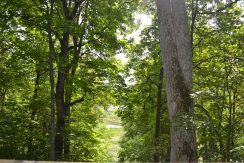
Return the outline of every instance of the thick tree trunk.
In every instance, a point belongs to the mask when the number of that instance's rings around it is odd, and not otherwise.
[[[191,41],[188,29],[187,15],[186,12],[185,1],[181,0],[157,0],[157,5],[159,22],[160,36],[160,45],[163,53],[164,70],[166,81],[166,88],[168,105],[169,113],[171,124],[171,154],[170,161],[174,162],[179,161],[186,162],[197,161],[197,148],[195,134],[195,130],[193,125],[185,127],[180,124],[184,123],[178,120],[181,116],[189,113],[193,113],[193,102],[190,96],[192,92],[192,60]]]
[[[70,33],[68,32],[64,32],[63,35],[61,42],[61,51],[59,59],[58,74],[58,78],[56,88],[56,104],[57,110],[56,139],[56,155],[58,160],[60,160],[64,158],[65,160],[69,160],[69,156],[70,152],[69,133],[63,133],[65,132],[65,128],[69,127],[70,106],[72,94],[73,94],[72,90],[65,90],[65,85],[70,83],[69,82],[73,83],[70,81],[74,77],[78,62],[79,59],[80,47],[78,47],[76,38],[75,40],[74,38],[74,56],[71,64],[70,66],[68,54],[69,48],[69,43]],[[66,20],[70,20],[74,19],[76,14],[77,14],[79,6],[83,1],[79,1],[81,2],[75,4],[73,11],[74,15],[72,14],[70,15],[68,10],[66,1],[62,1],[64,10],[65,18]]]
[[[55,146],[56,156],[57,160],[62,160],[63,156],[64,142],[64,138],[65,118],[65,101],[64,103],[65,95],[65,87],[64,87],[67,76],[66,72],[67,56],[69,44],[69,33],[64,33],[63,36],[63,38],[61,42],[61,50],[59,63],[58,68],[58,78],[56,86],[56,103],[57,113],[56,132],[56,139]]]
[[[157,95],[157,107],[156,118],[155,135],[155,146],[156,148],[158,144],[159,144],[160,138],[160,133],[161,123],[160,123],[162,108],[162,91],[163,75],[163,67],[162,69],[161,67],[158,81],[157,92],[158,90]],[[158,152],[157,147],[155,151],[154,158],[154,162],[160,162],[160,154]]]
[[[67,105],[71,103],[72,92],[73,93],[72,89],[69,89],[65,90],[65,127],[66,131],[65,129],[64,142],[63,141],[64,145],[64,158],[67,162],[70,158],[70,139],[69,135],[70,133],[68,127],[69,129],[70,123],[70,107],[71,106]],[[72,81],[71,80],[73,79],[67,79],[66,84],[70,85],[68,86],[72,85]]]
[[[65,125],[65,119],[64,102],[64,85],[65,77],[61,70],[58,73],[58,81],[56,87],[56,103],[57,113],[56,130],[56,139],[55,144],[56,158],[57,160],[61,160],[63,155],[63,133]]]
[[[69,42],[70,34],[68,31],[64,31],[62,37],[60,41],[61,47],[61,51],[59,56],[58,71],[58,77],[56,87],[56,104],[57,112],[56,135],[56,145],[55,147],[57,160],[61,160],[63,159],[69,160],[70,147],[69,144],[69,133],[65,133],[65,128],[67,128],[69,124],[69,119],[71,103],[73,105],[84,100],[84,96],[79,100],[78,100],[73,103],[71,101],[72,94],[72,90],[65,90],[65,86],[70,78],[74,76],[77,65],[79,58],[79,53],[82,48],[78,48],[77,41],[72,48],[69,46]],[[64,18],[67,21],[69,21],[77,19],[77,23],[80,21],[79,16],[80,8],[82,3],[86,1],[83,0],[77,1],[76,0],[72,8],[71,1],[69,3],[69,8],[68,5],[67,0],[62,0],[61,3],[62,3]],[[72,49],[74,49],[74,57],[72,63],[69,62],[68,52]],[[81,47],[81,41],[79,45]],[[70,72],[71,69],[71,74]]]

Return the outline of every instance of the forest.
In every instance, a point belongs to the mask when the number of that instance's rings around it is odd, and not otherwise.
[[[244,162],[244,156],[244,0],[239,0],[0,0],[0,7],[0,159],[84,162],[180,162]]]

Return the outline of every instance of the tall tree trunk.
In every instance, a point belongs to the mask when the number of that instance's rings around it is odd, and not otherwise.
[[[65,122],[64,102],[64,74],[61,74],[63,73],[59,71],[58,74],[58,81],[56,87],[56,103],[57,113],[56,130],[56,139],[55,144],[56,158],[57,160],[61,160],[63,155],[63,134]]]
[[[166,89],[169,113],[171,124],[171,154],[170,161],[174,162],[179,161],[186,162],[197,161],[197,148],[195,134],[195,130],[193,125],[187,127],[187,128],[179,124],[179,118],[184,114],[188,114],[193,113],[193,102],[190,96],[192,92],[192,60],[191,41],[190,36],[188,30],[188,24],[186,10],[185,1],[181,0],[157,0],[157,12],[159,21],[160,37],[160,45],[163,53],[164,70],[166,81]]]
[[[69,139],[68,134],[65,135],[64,131],[67,126],[65,125],[70,125],[65,121],[69,121],[69,117],[71,104],[70,100],[72,96],[72,91],[66,93],[65,86],[69,77],[72,78],[72,74],[70,74],[70,69],[72,68],[76,69],[76,66],[72,65],[73,63],[70,66],[69,59],[69,50],[71,50],[71,46],[70,48],[69,43],[70,33],[67,31],[63,31],[62,39],[60,40],[61,50],[59,57],[58,70],[58,77],[56,87],[56,104],[57,112],[56,135],[56,143],[55,147],[57,160],[60,160],[64,158],[67,159],[69,158]],[[73,4],[70,0],[67,4],[67,0],[61,0],[63,11],[65,21],[69,21],[74,20],[79,16],[80,8],[82,3],[85,2],[84,0],[76,1]],[[81,101],[84,97],[72,104],[72,105]],[[74,45],[74,51],[76,51],[76,45]],[[78,17],[77,21],[78,23],[80,20]],[[79,56],[78,55],[77,62],[78,63]]]
[[[49,66],[50,84],[50,107],[51,111],[50,116],[50,160],[55,160],[55,100],[54,83],[54,71],[53,66],[54,48],[54,44],[52,38],[51,20],[52,14],[53,16],[53,10],[54,0],[50,0],[50,9],[48,15],[49,15],[48,24],[48,30],[49,48]],[[48,9],[48,4],[47,7]]]
[[[79,39],[75,36],[73,36],[74,51],[70,69],[71,69],[71,72],[67,71],[68,74],[65,76],[68,76],[65,83],[71,87],[72,86],[74,82],[73,81],[78,65],[79,57],[82,45],[82,37]],[[71,100],[73,92],[73,90],[72,89],[69,89],[65,90],[65,127],[68,128],[70,123],[70,114]],[[64,142],[64,156],[65,160],[69,160],[70,156],[70,144],[69,133],[67,130],[65,135]],[[78,43],[79,40],[79,44]],[[80,102],[82,102],[81,100]]]
[[[155,135],[155,147],[157,147],[158,143],[159,145],[160,137],[160,130],[161,126],[160,122],[162,109],[162,91],[163,75],[163,68],[161,68],[160,71],[158,82],[157,89],[158,93],[157,91],[157,107],[156,118]],[[155,148],[154,161],[155,162],[159,162],[160,160],[160,154],[158,152],[157,148],[156,148]]]
[[[56,132],[56,140],[55,144],[56,158],[57,160],[61,160],[63,156],[63,141],[65,122],[65,108],[64,99],[65,97],[64,92],[65,86],[64,88],[65,83],[66,73],[65,75],[66,70],[65,66],[67,61],[67,55],[68,43],[69,35],[68,33],[64,33],[63,36],[63,38],[61,42],[61,50],[59,63],[58,68],[58,77],[56,87],[56,103],[57,113]]]

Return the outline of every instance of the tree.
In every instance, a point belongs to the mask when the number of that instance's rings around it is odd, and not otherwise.
[[[197,156],[194,130],[196,128],[199,159],[203,161],[241,161],[243,157],[244,127],[243,123],[244,85],[243,39],[244,33],[242,0],[186,0],[191,33],[189,38],[184,1],[176,0],[158,0],[159,33],[156,17],[156,5],[148,0],[140,1],[142,5],[137,5],[137,1],[119,0],[17,0],[0,0],[0,107],[0,158],[6,159],[31,160],[54,160],[55,153],[58,160],[77,161],[110,161],[108,149],[108,134],[103,119],[104,110],[112,106],[121,106],[118,113],[122,119],[125,133],[122,139],[119,157],[120,161],[197,161]],[[120,38],[135,30],[132,17],[134,11],[145,13],[152,17],[153,24],[142,31],[140,41],[126,40]],[[129,60],[125,65],[116,59],[115,55],[122,52],[126,53]],[[159,37],[161,33],[161,39],[162,57],[160,57],[160,50]],[[191,79],[193,57],[193,84]],[[168,108],[166,104],[166,88],[168,97]],[[190,94],[194,101],[195,112],[192,107],[193,103]],[[171,160],[167,158],[171,152]],[[171,143],[170,140],[170,125],[171,129]],[[162,74],[163,69],[166,77]],[[172,147],[170,153],[170,142]]]
[[[52,0],[50,2],[50,7],[49,9],[48,2],[46,2],[47,12],[48,21],[47,26],[48,37],[49,47],[49,67],[50,85],[50,123],[50,160],[54,161],[55,159],[55,104],[54,100],[55,102],[54,81],[54,71],[53,67],[54,51],[54,46],[52,38],[52,27],[51,29],[52,22],[51,20],[53,12],[54,1]]]
[[[241,119],[243,119],[243,79],[242,75],[243,67],[243,48],[239,48],[244,44],[239,40],[243,35],[243,23],[240,18],[242,14],[243,9],[232,3],[228,4],[220,1],[216,10],[210,8],[208,13],[205,8],[200,8],[205,5],[200,4],[199,13],[207,13],[205,14],[199,14],[196,23],[194,38],[195,39],[194,58],[194,73],[195,93],[194,95],[196,110],[197,135],[199,147],[199,156],[202,157],[203,161],[240,161],[244,154],[241,141],[243,141],[243,125]],[[210,19],[214,21],[210,24],[206,24]]]
[[[189,123],[185,126],[181,124],[186,122],[182,121],[183,117],[188,116],[188,118],[191,118],[191,114],[193,113],[193,102],[191,98],[192,88],[192,60],[191,43],[190,36],[188,32],[188,23],[186,9],[185,5],[185,1],[171,0],[156,0],[157,9],[158,21],[160,33],[160,44],[162,51],[163,56],[164,70],[166,81],[167,102],[168,102],[169,115],[171,123],[171,152],[170,161],[197,161],[197,149],[194,125],[191,120],[192,119],[188,119]]]
[[[54,3],[52,15],[48,14],[47,18],[49,23],[52,20],[51,29],[46,29],[47,31],[51,31],[53,35],[48,37],[55,46],[54,60],[57,65],[57,77],[55,85],[56,119],[56,127],[55,150],[57,159],[60,160],[64,158],[69,161],[70,149],[70,143],[69,138],[70,134],[68,129],[70,124],[71,108],[85,100],[88,96],[88,94],[95,94],[92,86],[96,79],[94,78],[84,77],[80,88],[80,96],[78,96],[74,99],[75,94],[74,85],[78,84],[73,82],[77,78],[78,74],[86,70],[86,64],[90,64],[97,60],[90,68],[92,69],[100,64],[100,60],[107,60],[114,55],[121,45],[117,39],[116,33],[118,28],[122,26],[120,23],[126,23],[128,18],[130,17],[130,6],[122,1],[113,1],[107,2],[101,1],[87,0],[73,1],[64,0]],[[119,12],[123,10],[128,11],[129,12]],[[92,79],[89,84],[88,79]]]
[[[1,57],[0,63],[1,75],[0,83],[1,109],[1,119],[0,123],[4,125],[1,129],[0,154],[1,158],[48,160],[48,152],[53,160],[53,134],[56,134],[56,155],[58,160],[86,161],[105,160],[106,142],[103,131],[99,126],[103,123],[100,117],[102,113],[100,109],[104,107],[108,107],[108,103],[113,101],[112,95],[103,93],[109,91],[113,92],[117,83],[117,64],[114,56],[122,44],[117,39],[117,33],[119,28],[124,28],[125,24],[130,20],[131,14],[131,5],[124,1],[69,0],[57,1],[48,0],[44,1],[21,0],[15,3],[10,0],[4,0],[0,2],[1,8],[1,31],[0,38],[2,42],[0,47]],[[56,131],[53,130],[53,123],[49,124],[50,120],[53,122],[54,116],[54,101],[53,99],[55,86],[56,88],[55,96],[56,104]],[[76,116],[80,111],[85,112],[80,117]],[[47,77],[50,75],[50,83]],[[11,78],[11,82],[7,82]],[[83,101],[83,105],[79,104]]]
[[[140,42],[133,42],[133,40],[129,40],[129,45],[125,51],[129,59],[128,63],[125,66],[125,78],[130,78],[129,81],[133,84],[125,84],[125,86],[122,90],[121,97],[118,97],[121,107],[117,114],[121,117],[123,124],[125,133],[121,142],[121,149],[119,152],[119,159],[122,161],[140,161],[144,162],[161,161],[167,160],[167,151],[169,144],[169,122],[167,108],[166,104],[165,83],[163,80],[163,76],[162,61],[160,55],[159,37],[156,18],[154,17],[151,25],[142,30],[140,35],[141,39]]]

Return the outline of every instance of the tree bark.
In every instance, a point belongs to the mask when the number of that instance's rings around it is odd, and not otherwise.
[[[56,101],[57,113],[56,136],[56,156],[58,160],[62,160],[64,158],[69,161],[70,146],[69,148],[69,135],[67,132],[65,135],[65,130],[69,125],[69,121],[71,102],[71,98],[73,93],[72,90],[65,90],[65,86],[74,75],[76,70],[79,57],[81,42],[78,47],[74,40],[74,55],[73,59],[76,61],[69,62],[69,52],[70,48],[69,43],[69,39],[71,35],[68,31],[64,31],[62,37],[60,40],[61,47],[61,51],[59,56],[58,71],[58,77],[56,87]],[[79,14],[81,5],[85,0],[76,1],[72,4],[67,2],[67,0],[61,0],[62,5],[64,14],[65,21],[76,20],[77,18],[77,24],[79,21]],[[83,101],[83,97],[81,101],[77,101],[71,105]]]
[[[69,33],[64,31],[63,38],[61,41],[61,50],[59,59],[58,72],[58,77],[56,87],[56,103],[57,113],[56,132],[56,143],[55,147],[57,160],[62,160],[63,154],[64,137],[65,119],[65,105],[64,101],[65,95],[65,83],[67,76],[67,72],[66,74],[67,68],[66,70],[67,60],[68,62],[67,56],[69,44]]]
[[[184,162],[188,162],[197,161],[197,147],[196,142],[194,125],[186,127],[179,124],[179,119],[182,115],[189,114],[193,113],[193,102],[190,96],[192,92],[192,61],[191,40],[188,29],[188,24],[186,10],[185,1],[181,0],[157,0],[157,6],[158,22],[160,33],[160,44],[162,51],[163,56],[164,70],[166,81],[166,86],[167,100],[171,125],[171,152],[170,161],[175,162],[181,161]]]
[[[74,46],[69,46],[69,40],[72,35],[69,30],[64,29],[61,34],[57,31],[56,35],[60,42],[60,52],[56,59],[58,63],[58,67],[56,89],[56,94],[55,98],[56,104],[56,124],[55,147],[55,152],[56,160],[62,160],[64,159],[69,160],[70,147],[69,146],[69,133],[65,133],[65,128],[67,128],[69,124],[70,107],[84,100],[85,93],[82,98],[71,103],[72,94],[73,94],[72,90],[65,89],[65,86],[71,81],[69,81],[75,74],[75,73],[80,55],[81,48],[82,44],[82,37],[80,38],[79,43],[77,38],[75,42],[75,36],[74,39]],[[57,5],[57,8],[62,7],[63,14],[59,14],[59,18],[65,21],[70,22],[74,20],[79,24],[80,18],[80,10],[82,6],[82,2],[83,3],[87,2],[84,0],[75,1],[73,2],[65,0],[60,1],[61,6]],[[73,61],[70,61],[72,57],[68,57],[72,52],[73,49],[74,51]],[[53,6],[54,0],[51,0],[51,6]],[[52,38],[50,33],[49,39],[51,42]],[[50,32],[51,34],[51,25],[49,22]],[[50,13],[50,18],[52,16]]]

